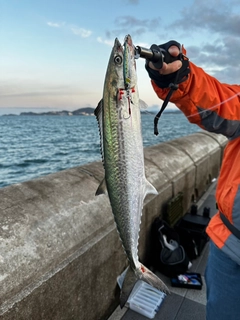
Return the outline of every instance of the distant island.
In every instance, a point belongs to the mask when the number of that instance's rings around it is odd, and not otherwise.
[[[5,114],[1,116],[93,116],[94,114],[94,110],[96,109],[89,107],[85,107],[87,108],[81,108],[74,111],[69,111],[65,110],[59,111],[39,112],[41,113],[33,112],[22,112],[18,115],[14,114]],[[151,113],[155,114],[158,111],[154,111],[152,110],[150,111],[144,110],[141,111],[142,114]],[[181,112],[178,110],[168,109],[170,110],[165,110],[164,112],[168,113],[172,113]]]
[[[21,116],[71,116],[78,115],[85,116],[94,115],[94,108],[86,107],[88,108],[84,108],[78,109],[74,111],[69,111],[65,110],[59,111],[53,111],[37,113],[35,112],[22,112],[18,115]],[[5,114],[7,115],[2,115],[5,116],[17,116],[13,114]]]

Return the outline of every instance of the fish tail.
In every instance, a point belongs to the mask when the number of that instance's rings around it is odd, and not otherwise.
[[[143,265],[141,263],[139,268],[135,270],[133,268],[129,267],[123,282],[120,298],[120,307],[123,308],[128,299],[129,296],[135,284],[138,280],[141,280],[147,283],[153,287],[167,294],[171,293],[170,292],[168,288],[162,280],[151,271]]]

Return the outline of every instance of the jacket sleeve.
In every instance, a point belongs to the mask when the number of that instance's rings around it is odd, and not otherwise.
[[[221,83],[216,79],[206,73],[200,68],[190,62],[190,73],[187,80],[179,85],[179,89],[175,91],[170,100],[173,103],[184,113],[190,122],[199,125],[201,128],[211,132],[220,133],[231,139],[233,139],[240,136],[240,85],[230,85]],[[162,89],[158,87],[156,83],[152,79],[152,85],[159,98],[164,99],[170,89],[166,88]]]

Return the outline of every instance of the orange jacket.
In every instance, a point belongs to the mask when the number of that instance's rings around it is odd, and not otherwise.
[[[225,135],[229,140],[225,149],[216,192],[216,199],[219,209],[236,228],[240,230],[240,85],[230,85],[221,83],[216,79],[207,74],[200,68],[189,62],[191,71],[187,80],[179,85],[179,89],[174,92],[170,100],[187,116],[189,121],[198,125],[205,130]],[[235,261],[240,265],[240,240],[234,236],[222,221],[218,212],[211,220],[207,229],[207,233],[216,245]],[[152,80],[152,85],[159,98],[164,99],[170,89],[160,89]]]

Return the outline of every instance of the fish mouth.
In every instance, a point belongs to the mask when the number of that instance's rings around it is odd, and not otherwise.
[[[124,65],[123,69],[124,83],[125,89],[130,89],[132,86],[132,78],[133,74],[132,73],[133,65],[136,69],[135,60],[135,48],[134,48],[131,36],[129,34],[125,36],[124,43],[124,56],[123,54],[124,60]]]
[[[124,42],[124,46],[125,50],[129,50],[130,54],[131,54],[131,58],[134,58],[135,56],[135,47],[134,47],[132,39],[130,35],[129,34],[125,36]]]
[[[114,44],[115,51],[120,53],[124,53],[124,49],[122,45],[118,39],[119,38],[116,38]]]
[[[132,47],[133,45],[132,39],[130,35],[129,34],[125,36],[124,43],[125,43]]]
[[[116,57],[121,61],[121,65],[123,74],[123,78],[124,84],[123,89],[128,90],[133,87],[133,77],[134,73],[133,68],[137,69],[136,68],[135,59],[135,48],[133,44],[131,36],[129,34],[125,36],[123,44],[123,46],[118,39],[117,37],[115,40],[114,44],[114,48],[115,62],[116,60],[117,62]],[[120,59],[116,56],[120,55]],[[120,63],[118,62],[118,63],[120,67]]]
[[[120,52],[124,54],[125,54],[127,50],[130,54],[131,52],[131,57],[135,55],[135,48],[133,44],[131,36],[129,34],[125,36],[123,46],[117,37],[116,39],[115,37],[114,47],[116,52]]]

